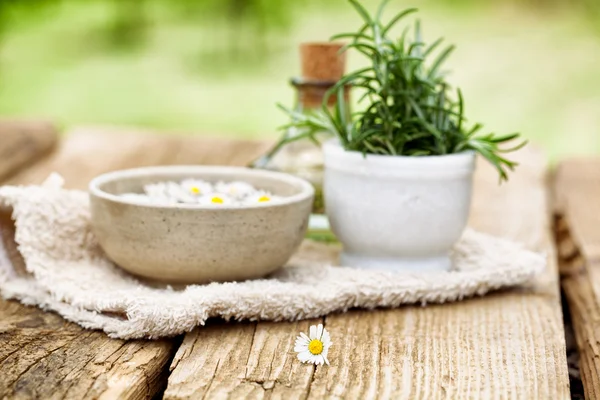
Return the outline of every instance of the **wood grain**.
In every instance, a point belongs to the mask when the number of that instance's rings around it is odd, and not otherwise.
[[[24,167],[28,164],[33,164],[35,161],[51,151],[56,144],[58,139],[58,133],[56,127],[50,123],[45,121],[29,120],[14,120],[0,119],[0,181],[6,178],[19,169]]]
[[[149,398],[163,387],[166,378],[164,368],[172,355],[173,349],[172,341],[164,340],[154,342],[114,340],[99,332],[84,330],[52,313],[48,313],[10,301],[0,301],[0,366],[0,397],[19,399],[77,399],[98,398],[113,399],[117,398],[140,399]]]
[[[115,399],[120,398],[136,399],[149,398],[164,388],[166,382],[167,366],[175,351],[175,340],[147,341],[132,341],[112,340],[101,332],[87,331],[52,314],[33,308],[23,306],[15,302],[0,301],[0,319],[2,326],[0,337],[0,349],[0,397],[13,398],[70,398],[74,399],[97,398]],[[19,173],[11,179],[11,183],[40,183],[51,171],[59,172],[66,178],[68,187],[85,189],[89,180],[96,175],[110,170],[163,162],[171,160],[179,150],[179,142],[140,134],[118,135],[83,129],[70,135],[51,156],[40,163]]]
[[[297,333],[320,320],[291,323],[228,323],[215,321],[186,335],[174,358],[164,397],[168,399],[197,398],[455,398],[568,398],[568,377],[555,263],[532,289],[506,292],[450,305],[402,308],[397,310],[357,311],[328,316],[324,320],[334,342],[330,352],[331,366],[315,368],[298,363],[291,349]],[[3,301],[0,312],[3,329],[0,339],[9,344],[0,355],[2,371],[14,371],[0,378],[0,396],[55,397],[85,398],[90,388],[97,388],[92,397],[133,398],[159,393],[171,355],[177,343],[173,341],[118,343],[97,332],[85,331],[51,314]],[[53,156],[15,176],[10,182],[40,182],[53,170],[61,171],[70,187],[84,187],[93,175],[114,169],[153,164],[245,164],[267,148],[265,143],[154,136],[138,133],[83,129],[71,136]],[[485,164],[478,170],[471,224],[478,229],[522,241],[534,249],[547,251],[552,259],[544,158],[536,152],[521,152],[523,164],[508,185],[497,188],[497,176]],[[334,257],[337,249],[308,243],[300,253],[299,257]],[[129,357],[132,353],[141,357],[132,365]],[[43,370],[48,379],[40,384]],[[49,358],[55,367],[47,367]]]
[[[298,363],[293,348],[296,337],[300,331],[308,332],[310,325],[322,323],[323,318],[305,321],[293,322],[264,322],[244,324],[243,330],[238,324],[215,324],[207,328],[198,328],[186,336],[175,357],[165,396],[167,400],[197,398],[246,398],[305,399],[308,395],[316,367]],[[298,262],[321,261],[335,262],[338,251],[337,246],[330,246],[306,241],[294,257]],[[231,350],[246,343],[246,352],[235,359],[235,364],[231,364]],[[201,367],[200,363],[218,368]],[[206,370],[215,371],[208,376]]]
[[[498,186],[497,174],[486,164],[480,162],[476,175],[470,225],[478,230],[524,242],[532,249],[548,251],[550,264],[545,274],[539,278],[533,289],[526,291],[511,291],[449,305],[406,308],[376,312],[357,311],[326,317],[326,325],[337,345],[331,348],[332,368],[317,368],[309,398],[425,398],[429,399],[446,398],[550,398],[555,399],[570,398],[556,267],[550,232],[550,213],[545,182],[545,161],[542,155],[528,148],[518,155],[522,164],[509,183]]]
[[[470,224],[477,229],[524,242],[529,248],[548,252],[549,268],[530,290],[511,291],[451,305],[420,307],[407,307],[395,310],[357,311],[327,316],[325,322],[335,343],[330,352],[331,367],[302,367],[289,352],[291,342],[304,326],[292,323],[258,323],[255,330],[229,325],[210,331],[197,330],[185,338],[186,347],[179,348],[165,395],[167,399],[242,395],[247,398],[406,398],[520,398],[527,399],[540,398],[565,399],[570,397],[554,247],[551,239],[545,158],[535,151],[527,150],[520,154],[522,165],[510,183],[499,187],[496,173],[484,163],[478,170]],[[252,348],[248,357],[241,355],[232,367],[230,349],[243,345]],[[300,253],[307,257],[326,253],[329,258],[334,252],[327,248],[312,248]],[[213,366],[226,362],[229,368],[199,368],[198,361]],[[260,374],[253,373],[257,365],[263,367]]]
[[[580,357],[580,372],[586,399],[600,399],[600,228],[600,159],[563,161],[556,171],[555,194],[559,200],[557,210],[559,214],[555,227],[559,250],[563,289],[569,306],[578,350]]]
[[[154,341],[126,341],[110,339],[100,332],[86,331],[73,324],[66,322],[56,315],[10,301],[0,301],[0,398],[61,398],[82,399],[95,398],[114,399],[121,398],[132,399],[151,398],[164,389],[170,362],[179,343],[177,339]],[[256,157],[269,145],[264,143],[188,137],[184,138],[154,135],[150,132],[128,129],[80,128],[70,133],[55,152],[31,168],[23,169],[7,182],[13,184],[41,183],[51,172],[58,172],[65,178],[67,187],[85,189],[90,179],[99,174],[113,170],[148,165],[189,164],[244,164],[247,157]],[[244,150],[245,157],[239,158],[239,148]],[[238,334],[243,336],[244,329]],[[210,329],[205,333],[210,336]]]
[[[296,323],[238,323],[234,325],[216,322],[204,328],[198,329],[187,335],[174,360],[165,399],[216,398],[262,398],[267,393],[272,393],[275,398],[298,398],[305,397],[310,385],[314,367],[296,363],[293,345],[295,338],[292,333],[308,329],[309,325],[317,321],[301,321]]]

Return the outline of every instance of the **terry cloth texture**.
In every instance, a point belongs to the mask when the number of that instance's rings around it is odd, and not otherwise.
[[[483,294],[502,288],[527,284],[546,267],[545,257],[506,240],[467,230],[453,250],[453,271],[438,273],[397,273],[330,266],[320,256],[334,251],[331,246],[307,243],[289,265],[267,278],[250,281],[187,286],[181,289],[149,285],[122,270],[105,257],[91,230],[87,192],[62,189],[62,179],[54,175],[41,186],[5,186],[0,188],[0,234],[0,289],[2,297],[56,312],[65,318],[86,328],[103,330],[113,338],[154,338],[177,335],[204,324],[209,317],[242,320],[293,320],[317,317],[354,308],[398,307],[404,304],[445,303]]]

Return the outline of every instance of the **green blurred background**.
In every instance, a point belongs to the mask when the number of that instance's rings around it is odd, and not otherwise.
[[[320,41],[339,31],[356,30],[361,22],[345,0],[201,0],[0,0],[0,114],[4,116],[42,116],[56,121],[67,129],[76,125],[127,125],[174,132],[241,137],[274,137],[285,118],[273,105],[277,102],[293,104],[294,93],[287,81],[299,72],[298,44],[303,41]],[[458,47],[447,64],[453,71],[448,80],[463,89],[469,120],[483,122],[489,131],[502,132],[519,131],[546,150],[554,160],[568,155],[600,153],[600,0],[419,0],[390,2],[390,12],[409,6],[419,7],[426,40],[432,41],[441,36]],[[359,66],[363,60],[351,54],[348,68]],[[376,8],[378,0],[362,1],[370,9]]]

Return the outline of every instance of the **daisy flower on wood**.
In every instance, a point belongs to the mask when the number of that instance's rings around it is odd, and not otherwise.
[[[300,333],[295,342],[294,351],[298,353],[297,358],[304,363],[311,363],[318,365],[329,364],[329,360],[327,358],[329,348],[332,344],[329,333],[323,326],[322,324],[309,326],[309,336],[302,332]]]

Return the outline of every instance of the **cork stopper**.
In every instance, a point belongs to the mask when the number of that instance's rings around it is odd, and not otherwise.
[[[325,81],[331,81],[336,82],[341,79],[344,73],[346,60],[346,56],[345,52],[339,53],[344,44],[332,42],[310,42],[300,44],[301,70],[302,78],[306,80]]]

